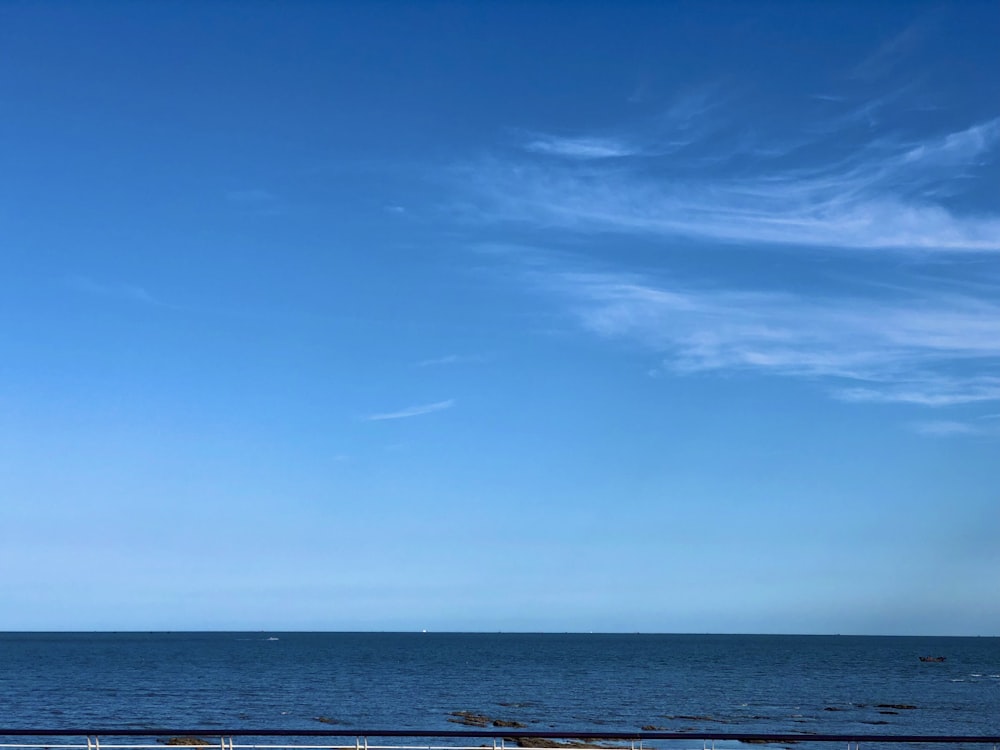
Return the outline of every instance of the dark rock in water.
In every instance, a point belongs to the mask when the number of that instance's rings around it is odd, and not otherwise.
[[[888,725],[890,722],[883,720],[870,720],[868,721],[863,721],[860,723],[871,725]]]
[[[313,720],[321,723],[333,725],[340,724],[340,721],[329,717],[323,716],[313,717]]]
[[[163,741],[163,744],[173,746],[214,746],[218,744],[198,737],[172,737]]]
[[[488,726],[493,719],[485,715],[479,714],[469,711],[454,711],[450,713],[453,718],[448,719],[449,722],[470,726],[484,728]]]
[[[898,711],[888,710],[881,710],[877,713],[884,715],[898,715],[899,713]]]
[[[641,727],[642,731],[667,731],[666,728],[650,724],[649,725],[645,725]]]
[[[931,662],[938,663],[946,661],[946,657],[942,656],[921,656],[917,658],[922,662]]]
[[[912,710],[918,708],[914,705],[906,704],[877,704],[876,708],[885,709],[908,710]]]
[[[578,740],[556,740],[547,738],[529,737],[505,737],[504,742],[512,743],[521,748],[533,748],[581,750],[585,748],[616,748],[624,750],[624,746],[611,744],[595,738],[582,738]]]
[[[526,725],[520,722],[512,720],[505,720],[497,719],[492,721],[492,726],[499,728],[526,728]]]
[[[844,709],[836,707],[824,707],[823,710],[832,712],[839,711],[843,711]]]

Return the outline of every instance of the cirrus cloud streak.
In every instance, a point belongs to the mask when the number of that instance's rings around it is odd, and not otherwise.
[[[993,374],[1000,363],[1000,304],[966,295],[909,290],[892,299],[842,296],[818,297],[782,292],[764,292],[688,286],[672,281],[627,274],[571,271],[534,272],[534,282],[560,298],[583,328],[601,337],[628,340],[662,357],[664,370],[683,375],[738,371],[823,380],[835,398],[853,402],[893,402],[935,407],[1000,400],[1000,377]]]
[[[404,419],[428,414],[452,408],[455,404],[455,399],[448,399],[448,400],[425,404],[407,407],[396,411],[369,415],[364,418],[368,421],[378,421]]]
[[[782,149],[747,146],[729,156],[743,159],[741,170],[728,168],[726,156],[707,158],[705,144],[687,154],[641,152],[612,139],[537,137],[525,145],[526,152],[567,157],[561,160],[515,157],[486,159],[459,169],[462,186],[472,196],[471,213],[480,220],[526,224],[537,228],[579,231],[603,231],[717,241],[855,249],[886,249],[932,251],[1000,251],[1000,213],[959,211],[953,199],[967,181],[996,155],[1000,141],[1000,117],[956,131],[917,139],[873,138],[845,157],[817,157],[791,168],[781,161]],[[627,161],[607,157],[631,155]]]

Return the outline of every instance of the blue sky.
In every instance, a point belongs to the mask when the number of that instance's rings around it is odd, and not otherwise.
[[[0,629],[328,629],[997,634],[1000,620],[1000,67],[997,4],[573,3],[51,3],[0,6]]]

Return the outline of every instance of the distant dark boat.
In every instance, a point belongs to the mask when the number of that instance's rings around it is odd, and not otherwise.
[[[946,661],[946,657],[942,656],[920,656],[919,659],[922,662],[942,662]]]

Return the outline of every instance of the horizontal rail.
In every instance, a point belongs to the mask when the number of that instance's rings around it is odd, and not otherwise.
[[[1000,744],[1000,735],[950,735],[866,734],[752,733],[703,731],[689,732],[642,731],[630,732],[560,731],[541,731],[514,729],[498,730],[342,729],[310,729],[302,730],[199,727],[195,728],[169,728],[131,729],[110,727],[57,729],[47,728],[0,728],[0,737],[85,737],[130,738],[180,737],[331,738],[413,738],[514,740],[518,738],[585,741],[613,741],[682,740],[768,742],[916,743]],[[219,743],[187,746],[188,748],[217,747]],[[368,750],[379,747],[365,743]],[[258,747],[254,745],[239,745],[235,747]],[[224,747],[232,747],[231,740]],[[270,745],[266,747],[291,747]]]

